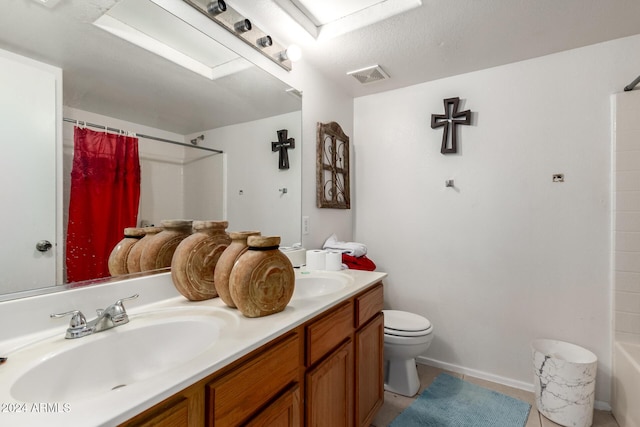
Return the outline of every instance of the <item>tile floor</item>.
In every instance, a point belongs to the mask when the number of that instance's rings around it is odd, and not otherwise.
[[[425,365],[418,364],[418,371],[421,383],[421,387],[419,393],[429,386],[434,379],[438,375],[443,372],[453,375],[475,384],[510,396],[530,403],[532,407],[527,423],[525,427],[554,427],[559,426],[538,413],[535,406],[534,394],[529,392],[480,379],[464,375],[446,371]],[[389,392],[385,392],[385,400],[383,405],[376,416],[373,421],[372,427],[385,427],[389,425],[395,417],[413,402],[415,398],[409,398]],[[619,427],[611,413],[603,411],[594,411],[593,427]]]

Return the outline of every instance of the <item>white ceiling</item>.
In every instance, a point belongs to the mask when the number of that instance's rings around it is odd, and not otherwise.
[[[301,46],[304,59],[349,94],[356,97],[518,61],[640,33],[640,0],[422,0],[422,6],[334,38],[316,40],[300,27],[276,4],[277,0],[227,0],[228,5],[242,12],[281,44],[295,43]],[[209,81],[166,60],[127,43],[90,24],[119,0],[62,0],[51,10],[31,0],[2,0],[0,7],[0,47],[62,67],[64,71],[64,104],[70,106],[184,134],[213,128],[215,124],[233,121],[239,112],[254,112],[254,118],[260,115],[256,104],[269,109],[271,96],[263,92],[258,100],[251,103],[212,103],[210,99],[213,92],[234,101],[240,97],[230,89],[231,81]],[[388,80],[362,85],[345,72],[378,64],[391,76]],[[322,0],[303,0],[315,8],[326,3]],[[245,85],[241,88],[246,93],[258,90]]]
[[[640,0],[422,0],[421,6],[383,21],[331,39],[316,41],[303,32],[282,11],[273,6],[273,0],[230,0],[229,4],[244,10],[252,10],[256,23],[272,33],[283,44],[298,42],[302,49],[303,57],[314,64],[319,70],[353,96],[360,96],[528,59],[640,33]],[[378,64],[392,77],[388,80],[363,86],[345,72],[370,66]],[[317,0],[313,3],[322,4],[323,0]],[[637,76],[629,76],[630,82]]]

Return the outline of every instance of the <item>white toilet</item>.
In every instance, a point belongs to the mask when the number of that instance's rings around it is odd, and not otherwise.
[[[427,350],[433,338],[433,327],[428,319],[413,313],[395,310],[383,310],[384,316],[384,341],[385,377],[384,386],[386,390],[409,397],[413,396],[418,392],[420,384],[416,367],[415,358]]]

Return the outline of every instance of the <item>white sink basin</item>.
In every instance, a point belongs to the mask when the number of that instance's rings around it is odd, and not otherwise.
[[[292,299],[304,299],[318,297],[332,294],[341,291],[353,283],[353,279],[349,276],[339,273],[310,272],[312,273],[302,274],[296,277],[295,287]]]
[[[233,329],[233,318],[223,311],[183,309],[158,311],[131,316],[128,324],[81,338],[66,341],[62,335],[30,346],[12,355],[10,360],[31,359],[10,387],[10,395],[20,402],[70,402],[106,393],[112,393],[129,385],[142,381],[189,362],[213,346],[223,333]]]

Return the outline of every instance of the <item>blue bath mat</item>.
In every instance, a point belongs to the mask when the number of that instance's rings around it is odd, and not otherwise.
[[[527,420],[531,407],[528,403],[470,383],[447,374],[440,374],[427,389],[422,392],[418,398],[391,423],[389,427],[523,427]]]

